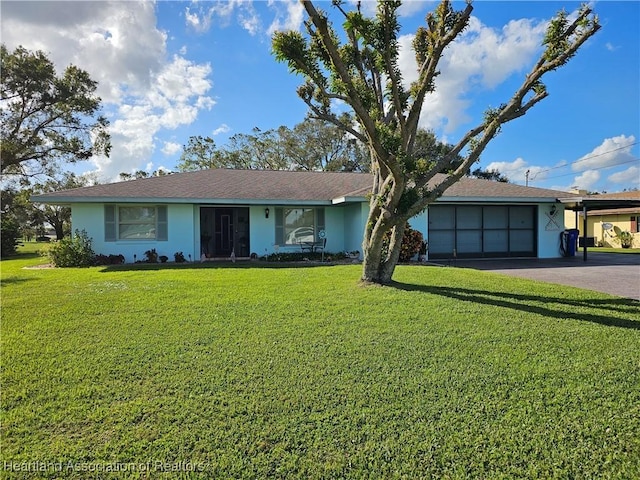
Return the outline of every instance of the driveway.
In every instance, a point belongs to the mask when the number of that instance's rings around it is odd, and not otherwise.
[[[445,265],[449,264],[461,268],[468,268],[491,271],[508,275],[581,288],[633,299],[640,300],[640,254],[617,254],[588,252],[588,260],[583,262],[582,251],[579,256],[554,259],[504,259],[458,260],[454,263],[446,262],[433,262]]]

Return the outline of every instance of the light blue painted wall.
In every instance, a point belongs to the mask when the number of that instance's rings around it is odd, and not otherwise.
[[[549,215],[552,204],[538,204],[538,258],[557,258],[562,256],[560,249],[560,234],[564,229],[564,206],[556,205],[557,210],[554,218],[557,226],[550,221]]]
[[[258,256],[262,256],[268,253],[273,253],[275,241],[275,206],[270,205],[268,206],[254,206],[250,207],[250,251],[257,254]],[[269,219],[265,218],[265,207],[270,209]]]
[[[358,251],[362,254],[362,242],[366,217],[366,211],[369,208],[363,203],[352,203],[354,204],[349,204],[344,207],[345,232],[344,239],[344,250],[348,252]],[[365,205],[365,211],[363,211],[362,205]]]
[[[260,256],[276,252],[275,237],[275,209],[279,206],[273,205],[266,206],[254,206],[250,207],[250,250]],[[332,252],[344,251],[344,232],[345,228],[344,211],[342,207],[325,206],[325,229],[327,241],[326,250]],[[300,247],[296,245],[285,246],[280,245],[276,248],[280,252],[300,252]],[[270,209],[269,219],[265,218],[265,207]],[[287,208],[295,208],[295,206],[287,206]]]
[[[198,259],[200,255],[196,255],[194,235],[195,230],[193,222],[193,206],[189,204],[176,204],[167,206],[168,224],[168,241],[160,241],[131,240],[110,242],[105,242],[104,215],[104,204],[74,204],[72,208],[72,229],[86,230],[92,240],[93,249],[97,253],[106,254],[124,254],[126,263],[132,263],[136,254],[138,260],[144,259],[144,252],[154,247],[159,255],[165,255],[173,262],[175,252],[182,251],[186,259],[190,253],[193,259]]]
[[[196,262],[200,257],[200,205],[184,204],[167,204],[168,222],[168,241],[164,242],[131,240],[111,242],[104,242],[104,204],[73,204],[72,209],[72,229],[86,230],[92,238],[94,251],[104,254],[123,254],[127,262],[134,262],[134,253],[138,259],[142,259],[146,250],[156,248],[159,255],[167,255],[172,262],[175,252],[182,251],[186,258],[189,254]],[[327,251],[332,252],[362,250],[362,237],[368,212],[368,204],[363,202],[325,207],[325,227],[327,235]],[[249,206],[250,218],[250,251],[261,256],[275,251],[275,205],[268,205],[270,212],[269,218],[265,218],[265,206]],[[539,204],[538,209],[538,258],[555,258],[561,256],[559,249],[559,235],[563,228],[562,221],[558,220],[561,229],[549,224],[550,204]],[[421,232],[428,242],[428,210],[409,220],[411,227]],[[299,246],[279,246],[278,251],[299,252]],[[558,206],[557,218],[562,220],[564,214],[562,206]]]

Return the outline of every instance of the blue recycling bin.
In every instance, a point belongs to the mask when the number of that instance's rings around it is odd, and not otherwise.
[[[579,236],[579,229],[570,229],[566,231],[568,235],[567,252],[567,256],[575,256],[577,249],[578,240]]]

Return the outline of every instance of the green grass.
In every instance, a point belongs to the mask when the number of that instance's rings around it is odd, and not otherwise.
[[[640,254],[640,248],[622,248],[600,247],[590,247],[589,250],[590,252],[599,253],[608,253],[629,254]]]
[[[13,472],[5,466],[4,478],[626,478],[640,478],[640,303],[582,290],[464,269],[398,266],[394,287],[359,287],[359,265],[255,268],[255,264],[156,267],[26,270],[21,267],[44,261],[28,255],[2,262],[2,460],[27,469],[25,462],[43,462],[45,472]],[[202,470],[164,474],[154,462],[193,462],[176,468]],[[90,474],[80,469],[125,468],[126,472]]]

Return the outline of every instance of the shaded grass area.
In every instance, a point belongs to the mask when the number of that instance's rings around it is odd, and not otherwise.
[[[150,471],[100,472],[99,478],[175,478],[153,463],[191,462],[205,471],[186,471],[186,478],[638,478],[640,472],[640,303],[591,292],[469,270],[418,266],[400,266],[391,287],[358,286],[359,266],[254,268],[243,265],[232,267],[22,270],[36,258],[2,261],[2,460],[16,462],[57,462],[108,467],[118,463],[150,463]],[[3,471],[7,478],[59,478],[53,467],[37,473]],[[87,472],[66,470],[63,478],[87,478]]]

